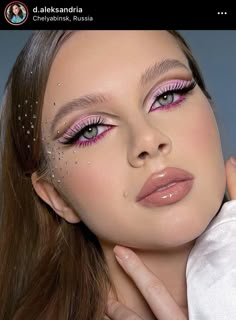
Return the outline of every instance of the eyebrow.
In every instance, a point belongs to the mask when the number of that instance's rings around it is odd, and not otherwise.
[[[74,111],[85,109],[92,106],[104,103],[109,101],[109,97],[99,93],[94,93],[77,98],[65,103],[59,110],[52,121],[50,130],[52,136],[55,129],[57,123],[63,118],[70,113]],[[174,59],[167,59],[157,63],[156,63],[146,69],[141,76],[140,81],[141,86],[144,86],[165,73],[172,69],[179,68],[183,68],[189,71],[188,67],[183,63],[178,60]]]

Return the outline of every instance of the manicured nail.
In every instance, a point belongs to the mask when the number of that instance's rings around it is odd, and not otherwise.
[[[123,247],[119,246],[115,246],[114,248],[114,252],[117,259],[119,260],[119,259],[123,261],[123,260],[127,260],[129,257],[129,249],[127,249]]]
[[[230,160],[233,165],[236,166],[236,157],[231,157]]]

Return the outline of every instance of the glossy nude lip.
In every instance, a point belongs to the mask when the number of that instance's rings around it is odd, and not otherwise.
[[[159,172],[153,173],[147,180],[138,195],[136,199],[137,202],[145,206],[153,207],[158,206],[163,206],[172,204],[177,202],[184,198],[188,194],[192,188],[194,176],[190,173],[180,168],[169,167]]]

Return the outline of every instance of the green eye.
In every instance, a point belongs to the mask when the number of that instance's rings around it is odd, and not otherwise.
[[[174,94],[172,93],[167,93],[169,94],[165,94],[163,95],[159,98],[157,100],[160,104],[160,105],[164,106],[162,105],[167,105],[173,103],[174,99]]]
[[[91,139],[97,136],[98,132],[98,128],[95,126],[89,126],[91,127],[87,127],[85,131],[82,134],[83,137],[87,139]]]

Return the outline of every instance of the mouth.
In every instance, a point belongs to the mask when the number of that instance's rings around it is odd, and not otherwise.
[[[152,174],[147,180],[138,195],[136,199],[137,202],[142,205],[152,207],[169,205],[177,202],[185,198],[192,188],[194,178],[192,174],[184,170],[179,168],[170,167],[158,172]]]

